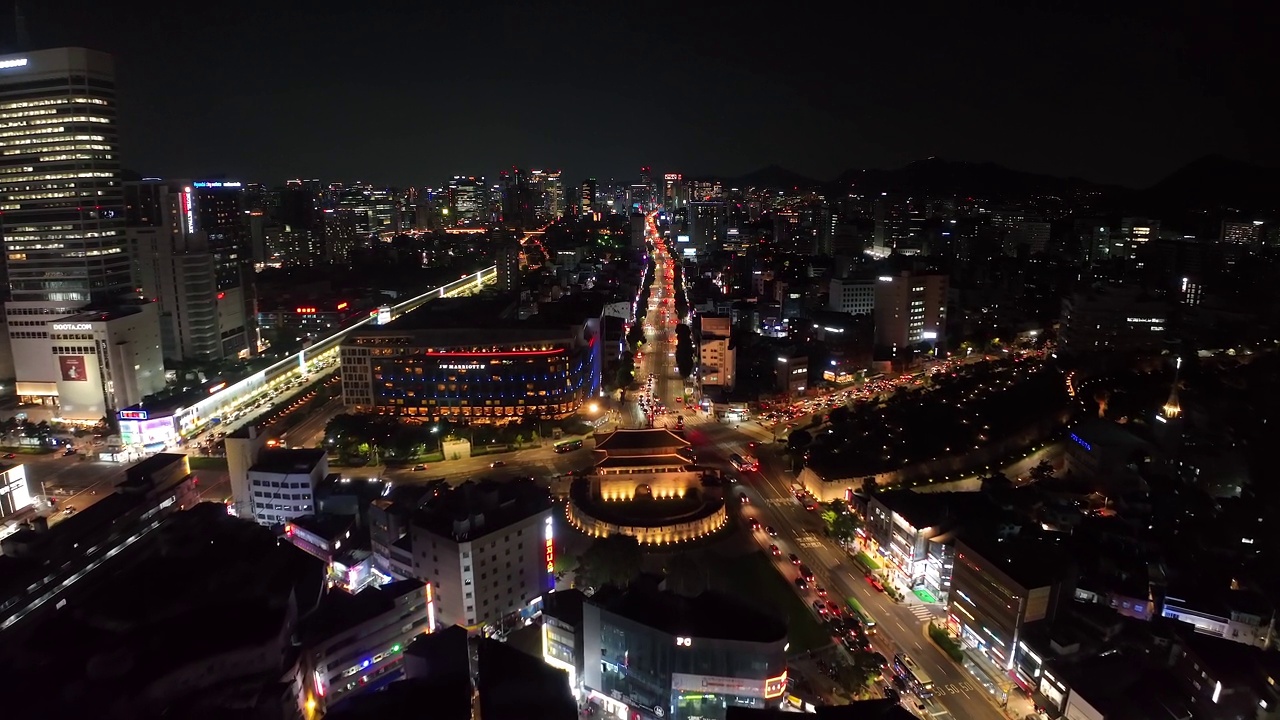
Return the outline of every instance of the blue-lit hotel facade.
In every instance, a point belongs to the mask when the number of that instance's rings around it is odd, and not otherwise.
[[[394,324],[353,334],[341,348],[341,367],[344,403],[353,410],[415,418],[430,422],[440,420],[501,423],[529,417],[562,419],[575,413],[586,402],[599,394],[601,379],[600,317],[590,317],[566,326],[541,325],[528,321],[509,325],[495,319],[496,328],[483,326],[413,329],[397,329]]]

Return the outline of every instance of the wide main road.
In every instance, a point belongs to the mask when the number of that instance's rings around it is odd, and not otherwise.
[[[943,720],[948,718],[998,720],[1004,716],[989,701],[984,690],[927,638],[926,623],[942,614],[940,608],[923,604],[897,604],[868,584],[862,571],[836,543],[825,536],[822,519],[816,512],[806,511],[795,497],[786,457],[780,453],[767,432],[751,424],[734,427],[708,419],[689,420],[686,436],[697,448],[700,465],[713,465],[732,452],[746,453],[749,441],[758,443],[750,452],[760,458],[760,472],[745,473],[742,479],[752,503],[747,512],[778,532],[776,539],[761,534],[757,539],[763,547],[776,543],[784,556],[794,552],[814,573],[818,584],[826,588],[832,601],[853,597],[871,614],[879,628],[872,641],[890,661],[897,652],[908,653],[934,681],[934,698],[920,714]],[[776,564],[790,583],[797,573],[786,561]],[[818,598],[811,592],[797,591],[807,604]]]

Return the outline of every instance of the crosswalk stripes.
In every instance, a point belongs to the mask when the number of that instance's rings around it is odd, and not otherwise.
[[[919,604],[912,604],[909,607],[911,613],[920,621],[927,621],[933,619],[933,613],[927,606]]]

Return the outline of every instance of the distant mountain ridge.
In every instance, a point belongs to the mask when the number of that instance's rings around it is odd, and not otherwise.
[[[1014,170],[991,162],[978,163],[931,158],[910,163],[898,169],[850,169],[830,181],[816,180],[774,164],[743,175],[719,180],[734,187],[757,187],[857,192],[861,194],[888,193],[954,195],[999,199],[1025,198],[1034,195],[1054,195],[1067,197],[1083,192],[1093,192],[1127,206],[1154,212],[1182,212],[1195,209],[1231,208],[1244,210],[1267,211],[1280,207],[1280,170],[1218,156],[1206,156],[1183,166],[1149,188],[1138,190],[1097,183],[1075,177],[1060,177]]]

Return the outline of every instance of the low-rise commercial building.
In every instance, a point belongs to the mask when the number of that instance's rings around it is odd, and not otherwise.
[[[1148,352],[1158,350],[1166,345],[1169,335],[1168,305],[1164,300],[1146,295],[1142,290],[1134,288],[1110,287],[1078,292],[1063,299],[1060,322],[1059,349],[1063,354],[1077,356],[1091,353],[1114,352]]]
[[[38,303],[15,302],[6,303],[12,350],[18,379],[16,390],[21,402],[57,405],[58,417],[74,421],[95,422],[162,390],[165,382],[157,308],[153,302],[122,303],[103,308],[51,314]]]
[[[323,514],[298,516],[285,523],[284,530],[286,540],[319,560],[324,564],[329,585],[354,594],[372,585],[378,586],[390,581],[390,577],[377,571],[369,547],[367,530],[359,527],[355,516]]]
[[[482,422],[505,422],[527,417],[565,418],[599,392],[601,375],[601,322],[603,303],[565,301],[540,305],[537,314],[525,320],[516,320],[514,303],[476,298],[440,299],[385,325],[360,328],[345,339],[340,350],[344,403],[355,410],[435,421],[443,419]]]
[[[316,610],[303,618],[299,631],[303,652],[303,661],[313,696],[322,701],[329,711],[352,697],[378,689],[403,676],[404,650],[417,636],[433,632],[432,590],[430,586],[413,580],[402,580],[354,595],[341,590],[331,590],[324,596]]]
[[[778,354],[775,369],[775,390],[780,393],[793,396],[803,395],[808,385],[809,364],[807,355],[799,354],[788,351],[782,351]]]
[[[708,592],[693,598],[635,585],[625,592],[607,588],[598,592],[584,604],[582,626],[584,658],[580,674],[583,693],[604,712],[623,717],[723,720],[728,707],[763,708],[782,697],[787,688],[786,627],[779,619],[758,612],[729,597]]]
[[[1160,616],[1189,624],[1198,633],[1260,648],[1271,648],[1275,641],[1276,627],[1274,606],[1257,593],[1244,590],[1229,590],[1215,591],[1188,585],[1169,587],[1160,609]]]
[[[975,535],[956,540],[952,588],[948,601],[948,622],[965,647],[980,654],[1005,673],[1014,671],[1021,656],[1030,652],[1023,640],[1028,625],[1044,621],[1052,621],[1062,604],[1074,596],[1074,566],[1055,541],[1016,537],[1001,540]],[[1029,664],[1040,666],[1032,652]],[[1026,674],[1028,683],[1035,677],[1034,670]]]
[[[1012,528],[996,527],[990,502],[979,493],[919,493],[909,490],[896,490],[872,494],[867,500],[865,514],[867,538],[872,545],[871,550],[885,562],[889,580],[902,589],[924,589],[940,602],[946,602],[952,587],[952,572],[954,561],[954,540],[965,524],[982,524],[984,532],[1006,532]]]

